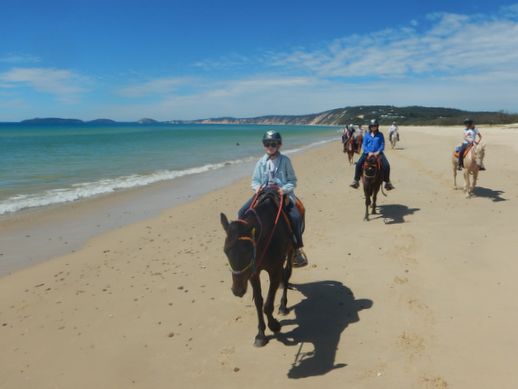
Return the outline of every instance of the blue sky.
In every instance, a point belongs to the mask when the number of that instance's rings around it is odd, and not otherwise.
[[[14,121],[35,117],[71,117],[87,120],[104,117],[119,120],[136,120],[145,116],[160,120],[187,119],[226,116],[245,117],[269,114],[306,114],[351,105],[373,104],[442,106],[473,110],[504,110],[518,113],[518,2],[493,0],[455,1],[450,0],[416,1],[275,0],[105,1],[2,0],[0,19],[0,121]]]

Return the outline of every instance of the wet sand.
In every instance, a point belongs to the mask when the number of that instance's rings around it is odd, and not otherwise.
[[[398,150],[387,150],[396,190],[379,199],[379,215],[364,223],[362,192],[348,187],[353,174],[338,141],[291,157],[299,179],[297,193],[307,207],[306,251],[311,265],[294,271],[288,305],[293,309],[286,317],[281,317],[282,333],[261,349],[253,348],[257,322],[250,291],[240,300],[229,291],[231,278],[222,249],[224,233],[219,223],[220,211],[232,217],[250,193],[248,178],[167,210],[156,217],[103,233],[73,253],[58,257],[0,278],[0,388],[107,388],[236,387],[473,388],[513,388],[518,380],[515,353],[518,343],[515,275],[518,270],[515,259],[518,206],[518,183],[515,164],[518,140],[518,129],[481,128],[487,148],[485,165],[473,198],[467,200],[461,191],[452,189],[450,154],[463,129],[455,128],[402,128]]]

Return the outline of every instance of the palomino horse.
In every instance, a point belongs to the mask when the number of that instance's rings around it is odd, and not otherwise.
[[[472,196],[478,177],[478,173],[481,166],[483,166],[483,161],[485,153],[485,144],[475,143],[467,152],[464,157],[463,163],[464,165],[463,172],[465,184],[463,188],[467,198]],[[458,162],[458,156],[455,152],[452,157],[452,164],[454,183],[454,189],[457,189],[457,182],[456,182]],[[470,180],[470,175],[474,176],[472,180]]]
[[[390,133],[389,138],[392,150],[393,149],[395,149],[396,145],[399,140],[399,133],[397,130]]]
[[[288,282],[292,272],[292,261],[295,251],[292,237],[293,233],[289,221],[282,211],[283,199],[278,200],[277,192],[268,191],[261,195],[255,207],[248,210],[242,219],[229,222],[225,215],[221,213],[221,223],[226,233],[224,251],[227,256],[232,273],[232,292],[240,298],[247,292],[247,284],[249,280],[253,290],[253,295],[258,317],[258,333],[255,338],[254,346],[259,347],[264,346],[267,342],[265,335],[265,323],[263,315],[263,309],[268,321],[268,328],[275,333],[280,331],[281,325],[273,316],[275,294],[282,281],[283,287],[283,293],[281,298],[279,310],[279,314],[287,314],[287,294]],[[264,307],[259,274],[263,269],[268,273],[270,283],[268,293]]]
[[[363,168],[362,182],[365,196],[365,213],[364,220],[369,221],[369,205],[372,209],[371,213],[376,215],[376,207],[377,195],[381,187],[382,194],[386,196],[381,185],[383,180],[380,159],[374,156],[369,156],[365,161]]]

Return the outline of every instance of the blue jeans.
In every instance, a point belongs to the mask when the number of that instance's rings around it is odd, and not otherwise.
[[[302,234],[302,226],[303,222],[302,217],[298,209],[295,205],[293,201],[290,201],[288,205],[284,207],[284,210],[287,214],[291,222],[294,235],[296,248],[303,247]],[[238,218],[243,219],[247,210],[249,209],[252,202],[255,196],[254,194],[244,205],[238,212]]]
[[[460,167],[464,167],[463,166],[464,153],[469,144],[464,142],[463,142],[460,147],[458,153],[459,151],[458,164]]]
[[[390,165],[387,159],[383,153],[379,153],[380,158],[382,175],[383,181],[390,182]],[[354,180],[359,182],[362,172],[364,163],[367,157],[367,153],[363,153],[359,160],[357,161],[355,169],[355,173]]]

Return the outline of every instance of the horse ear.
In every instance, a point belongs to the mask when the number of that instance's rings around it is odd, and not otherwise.
[[[224,213],[220,213],[220,217],[221,223],[223,227],[223,228],[228,235],[229,222],[225,214]]]

